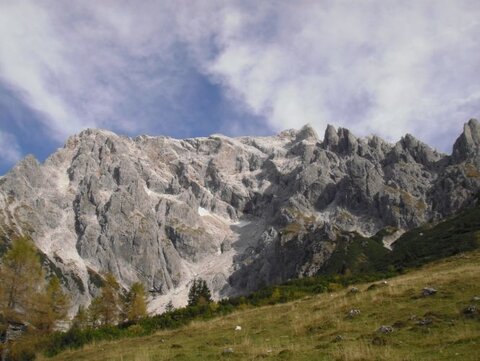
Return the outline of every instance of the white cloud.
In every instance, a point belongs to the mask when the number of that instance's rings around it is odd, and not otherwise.
[[[170,97],[177,91],[177,82],[171,83],[170,73],[177,65],[169,52],[173,39],[168,34],[169,22],[168,13],[159,12],[146,2],[142,8],[134,4],[123,6],[118,2],[94,2],[19,1],[15,2],[1,2],[0,7],[0,79],[15,89],[25,103],[40,113],[39,120],[52,130],[52,136],[59,140],[86,127],[105,127],[128,131],[137,129],[141,119],[126,119],[125,109],[134,97],[148,97],[153,87],[156,96]]]
[[[7,132],[0,131],[0,164],[2,163],[7,164],[11,164],[17,161],[22,157],[22,153],[19,145],[15,137],[11,134]]]
[[[342,124],[363,135],[374,132],[390,139],[397,139],[407,132],[414,133],[427,140],[436,138],[438,132],[448,133],[451,140],[459,130],[459,123],[479,115],[480,105],[472,101],[472,94],[478,94],[480,87],[478,72],[480,64],[480,22],[480,4],[473,1],[430,1],[408,2],[376,1],[358,2],[302,2],[272,4],[272,9],[263,10],[252,25],[251,9],[236,7],[230,9],[233,22],[226,19],[219,30],[223,50],[210,64],[209,71],[230,88],[256,112],[267,114],[274,128],[297,127],[306,122],[311,122],[322,132],[327,123]],[[260,31],[269,21],[277,31],[269,36],[250,36],[250,32]],[[437,139],[437,146],[448,147]]]
[[[408,132],[445,149],[461,129],[461,124],[470,117],[480,115],[478,69],[480,65],[480,3],[475,0],[455,1],[429,0],[405,2],[383,1],[277,1],[273,2],[241,1],[214,2],[164,1],[67,1],[20,1],[0,3],[0,79],[19,90],[24,101],[43,115],[42,120],[58,139],[87,126],[97,126],[132,132],[148,129],[153,120],[142,115],[156,98],[175,105],[182,97],[185,85],[192,71],[200,72],[219,84],[234,105],[243,104],[244,110],[265,117],[271,127],[278,130],[312,123],[321,133],[328,122],[348,127],[362,136],[373,132],[393,140]],[[182,59],[178,57],[176,50],[179,46],[187,49]],[[239,124],[232,124],[230,129],[239,129]]]
[[[26,102],[34,109],[44,114],[46,118],[44,120],[53,130],[71,132],[79,128],[80,122],[72,115],[72,110],[57,91],[53,81],[59,81],[56,75],[71,71],[71,65],[67,64],[62,53],[65,46],[57,37],[51,25],[49,15],[46,11],[33,3],[19,2],[6,2],[1,5],[0,18],[0,61],[1,79],[16,87]]]

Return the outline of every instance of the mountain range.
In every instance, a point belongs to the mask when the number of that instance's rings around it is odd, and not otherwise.
[[[393,145],[376,136],[358,138],[347,129],[328,126],[322,140],[309,124],[298,130],[287,130],[270,137],[229,137],[218,135],[202,138],[179,139],[144,136],[129,138],[105,130],[89,129],[69,138],[64,145],[41,164],[32,156],[27,156],[0,179],[0,252],[14,236],[30,236],[42,254],[45,267],[59,276],[77,304],[87,304],[98,291],[103,273],[112,272],[124,287],[139,280],[151,291],[151,311],[161,311],[170,299],[176,307],[186,304],[188,289],[193,279],[200,277],[206,280],[215,298],[245,294],[265,286],[324,272],[345,271],[350,266],[341,256],[347,247],[376,247],[376,252],[389,252],[404,232],[426,224],[439,222],[465,208],[475,205],[480,187],[480,123],[473,119],[467,123],[449,155],[438,152],[409,134]],[[358,267],[368,267],[368,252],[355,261]]]

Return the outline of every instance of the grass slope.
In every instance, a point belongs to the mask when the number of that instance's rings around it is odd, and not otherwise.
[[[409,273],[390,279],[387,284],[369,288],[371,283],[358,284],[359,293],[350,293],[346,290],[307,297],[290,303],[246,309],[221,318],[208,321],[196,321],[180,329],[159,332],[150,336],[126,339],[89,345],[80,350],[65,352],[53,358],[39,358],[51,361],[95,360],[101,361],[220,360],[258,360],[262,359],[281,360],[390,360],[480,360],[480,319],[478,315],[470,316],[464,314],[463,309],[476,302],[471,299],[480,295],[480,251],[473,251],[432,263]],[[426,286],[435,287],[439,293],[428,297],[421,297],[421,289]],[[394,330],[391,334],[382,334],[376,331],[382,325],[393,326]],[[360,309],[361,314],[353,318],[347,317],[348,310]],[[237,325],[242,327],[242,331],[234,331]],[[234,352],[224,352],[230,349]]]

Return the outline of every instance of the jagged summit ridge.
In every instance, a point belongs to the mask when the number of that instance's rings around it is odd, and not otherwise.
[[[393,146],[378,137],[357,138],[347,129],[328,126],[322,142],[311,126],[285,131],[275,136],[230,138],[222,135],[184,139],[144,136],[129,138],[105,130],[89,129],[69,138],[65,145],[41,164],[28,156],[0,180],[0,230],[31,235],[38,247],[64,276],[64,282],[80,302],[86,303],[97,292],[96,273],[113,272],[125,286],[140,279],[156,296],[155,307],[159,307],[173,297],[176,307],[184,302],[189,283],[195,277],[201,276],[207,280],[216,297],[247,292],[261,286],[320,271],[336,248],[338,239],[352,232],[371,235],[386,227],[395,228],[397,234],[428,221],[440,219],[474,202],[480,183],[478,160],[480,134],[478,122],[472,119],[456,142],[451,156],[439,153],[408,134]]]
[[[453,148],[453,157],[457,160],[464,160],[476,154],[478,154],[480,146],[480,124],[478,120],[474,119],[470,119],[468,123],[465,124],[463,132],[460,136],[456,141]]]

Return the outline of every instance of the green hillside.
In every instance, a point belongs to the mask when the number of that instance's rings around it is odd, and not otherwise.
[[[335,292],[309,296],[293,302],[241,310],[227,316],[207,321],[196,321],[180,329],[159,332],[149,336],[92,344],[75,351],[67,351],[53,358],[40,358],[49,361],[88,360],[150,361],[159,360],[256,360],[263,359],[286,360],[478,360],[480,345],[480,319],[474,308],[480,308],[480,302],[473,297],[480,297],[480,251],[473,251],[432,263],[414,271],[388,280],[387,285],[380,282],[371,287],[372,283],[357,284],[358,292],[350,292],[349,288]],[[422,296],[422,289],[428,286],[433,287],[439,291],[433,296]],[[377,331],[382,325],[391,326],[394,332],[384,334]],[[360,309],[360,314],[349,318],[348,314],[351,309]],[[465,311],[469,305],[471,309],[473,315]],[[241,331],[235,331],[235,326],[241,326]]]
[[[399,267],[417,266],[433,260],[440,259],[461,252],[469,251],[480,247],[480,207],[475,207],[464,210],[452,217],[436,224],[427,224],[407,232],[398,239],[396,243],[390,259],[386,261]]]
[[[393,251],[390,251],[383,246],[382,239],[387,230],[382,230],[376,235],[370,238],[363,237],[357,233],[349,233],[347,237],[339,237],[338,244],[332,256],[321,269],[322,274],[332,274],[384,272],[388,270],[402,270],[406,268],[419,266],[423,264],[457,254],[461,252],[471,251],[480,247],[480,206],[466,209],[451,217],[436,223],[429,223],[409,231],[402,235],[393,245]]]

